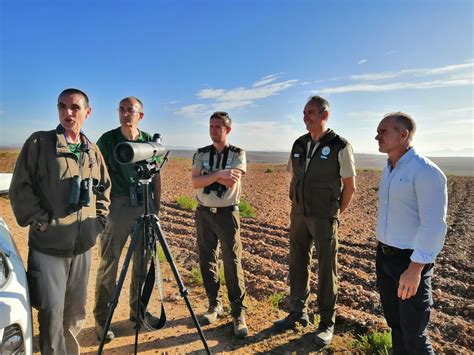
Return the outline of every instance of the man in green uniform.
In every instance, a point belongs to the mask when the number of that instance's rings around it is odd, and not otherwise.
[[[196,197],[198,204],[196,215],[197,243],[198,247],[200,267],[209,303],[209,309],[204,315],[204,323],[210,324],[223,314],[223,309],[219,294],[220,283],[218,265],[218,242],[221,245],[225,279],[231,306],[231,314],[233,318],[234,334],[241,338],[247,336],[248,331],[244,316],[245,310],[244,299],[246,294],[243,271],[241,263],[242,247],[240,237],[240,221],[238,205],[241,191],[241,177],[246,171],[246,160],[245,151],[227,143],[227,137],[231,130],[231,119],[226,112],[216,112],[211,115],[209,130],[213,144],[199,149],[193,157],[192,179],[192,186],[197,190]]]
[[[141,189],[138,183],[133,163],[125,165],[117,162],[114,155],[114,150],[117,144],[124,142],[145,142],[153,140],[151,135],[138,129],[138,124],[144,116],[142,101],[135,97],[127,97],[120,101],[118,110],[120,123],[120,127],[105,133],[100,137],[97,143],[104,157],[112,182],[110,214],[104,231],[99,238],[99,248],[100,262],[96,282],[94,315],[96,323],[96,331],[98,339],[101,339],[108,312],[107,306],[112,297],[116,284],[117,271],[121,254],[128,237],[132,230],[135,219],[143,213],[143,202],[141,198]],[[129,303],[130,307],[130,320],[135,323],[136,317],[139,257],[143,252],[143,244],[140,239],[133,257],[132,277],[130,287]],[[156,174],[153,181],[154,195],[152,199],[155,207],[157,212],[160,206],[161,184],[160,174]],[[113,331],[110,327],[105,338],[109,341],[115,337]],[[146,260],[143,260],[141,273],[145,272]],[[144,317],[153,317],[149,321],[154,322],[154,317],[147,312]]]
[[[352,148],[346,140],[327,127],[329,115],[329,102],[320,96],[312,96],[304,108],[304,122],[309,132],[296,140],[291,151],[289,166],[292,176],[290,187],[290,196],[292,203],[290,233],[290,263],[289,268],[291,312],[287,317],[274,323],[274,328],[278,331],[294,328],[298,322],[302,327],[308,324],[307,304],[309,293],[310,264],[313,249],[315,245],[318,259],[318,288],[317,299],[321,321],[316,332],[315,342],[320,345],[327,345],[331,343],[333,335],[336,311],[337,287],[337,260],[339,216],[348,206],[355,192],[355,169]]]

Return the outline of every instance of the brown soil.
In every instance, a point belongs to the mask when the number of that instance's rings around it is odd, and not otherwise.
[[[250,164],[248,173],[243,180],[243,197],[257,209],[256,219],[242,219],[243,264],[249,298],[248,323],[250,334],[244,341],[233,337],[231,319],[228,315],[212,325],[202,327],[212,352],[264,353],[307,352],[320,350],[312,342],[315,326],[279,334],[272,333],[270,329],[273,321],[283,316],[288,309],[288,300],[284,300],[279,310],[271,307],[269,296],[288,291],[288,232],[290,207],[288,197],[289,176],[282,165],[276,167],[274,172],[265,173],[268,164]],[[472,323],[474,315],[473,298],[473,214],[472,210],[474,177],[450,177],[448,181],[449,204],[447,221],[449,226],[445,247],[438,258],[433,282],[434,304],[430,326],[430,335],[436,351],[443,353],[470,353],[474,347],[474,333]],[[379,172],[361,170],[357,178],[358,192],[348,211],[342,218],[340,231],[339,270],[340,289],[336,325],[336,336],[333,344],[324,350],[331,352],[350,350],[352,341],[359,335],[373,328],[380,330],[386,329],[375,284],[375,240],[374,231],[376,215]],[[173,158],[162,171],[164,187],[163,206],[160,216],[161,224],[182,278],[189,292],[189,298],[196,314],[201,315],[208,306],[202,287],[193,283],[191,270],[197,266],[193,212],[179,208],[175,202],[176,197],[181,195],[194,196],[189,180],[190,160]],[[168,322],[164,329],[153,332],[140,331],[137,351],[153,353],[179,353],[202,352],[203,346],[167,262],[163,264],[164,274],[165,300]],[[128,275],[113,320],[113,327],[117,338],[105,346],[105,353],[129,353],[134,351],[134,335],[133,324],[128,322]],[[86,353],[95,353],[98,347],[92,314],[93,294],[98,263],[97,252],[94,247],[89,291],[88,314],[86,325],[80,336],[81,350]],[[25,261],[27,252],[27,229],[18,227],[15,221],[7,198],[0,198],[0,214],[6,220]],[[317,314],[315,296],[317,262],[313,261],[312,287],[310,315],[313,319]],[[37,325],[35,320],[35,351],[38,351]],[[158,313],[157,302],[152,302],[153,313]]]

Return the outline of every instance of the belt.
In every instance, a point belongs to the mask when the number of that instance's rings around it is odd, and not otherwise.
[[[409,256],[413,253],[413,249],[402,249],[395,247],[387,245],[381,242],[379,242],[379,246],[381,250],[384,255],[396,255]]]
[[[239,211],[238,205],[234,205],[223,207],[209,207],[201,205],[199,205],[198,204],[197,209],[207,211],[211,213],[218,213],[231,211],[229,212],[238,211]]]

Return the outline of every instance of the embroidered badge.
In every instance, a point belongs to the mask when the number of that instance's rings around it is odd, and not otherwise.
[[[300,156],[300,154],[298,153],[294,153],[293,157],[295,158],[299,158]]]
[[[329,155],[331,150],[330,147],[326,146],[322,148],[322,155],[327,156]]]

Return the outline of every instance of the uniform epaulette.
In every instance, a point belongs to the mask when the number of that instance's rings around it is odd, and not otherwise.
[[[209,145],[202,148],[199,148],[198,151],[198,153],[206,153],[210,151],[213,146],[214,145]]]
[[[229,145],[229,151],[235,152],[237,153],[239,153],[243,150],[240,148],[235,146]]]

